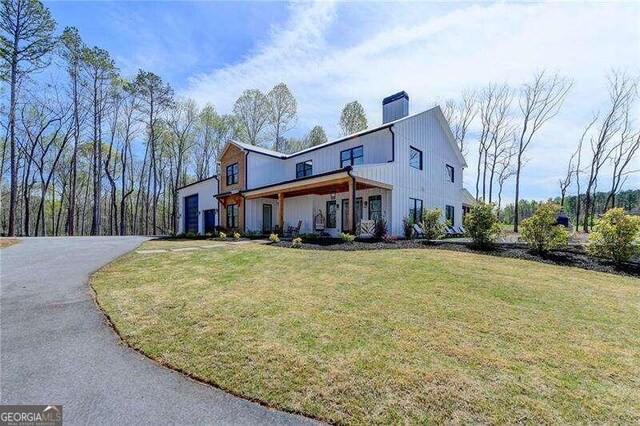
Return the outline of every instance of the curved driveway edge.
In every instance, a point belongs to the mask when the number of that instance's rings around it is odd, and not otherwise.
[[[116,424],[289,424],[312,423],[305,418],[275,411],[190,379],[181,374],[158,365],[123,344],[94,303],[88,281],[92,272],[134,248],[147,239],[142,237],[51,237],[22,239],[20,244],[0,250],[0,404],[62,404],[65,424]]]

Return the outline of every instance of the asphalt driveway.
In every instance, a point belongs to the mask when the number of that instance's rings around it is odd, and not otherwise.
[[[23,239],[21,243],[0,251],[0,403],[5,404],[62,404],[65,424],[160,424],[287,424],[308,423],[304,418],[276,412],[191,380],[180,374],[159,366],[122,344],[94,304],[87,282],[92,272],[119,256],[133,249],[146,239],[140,237],[75,237],[71,238],[39,238]]]

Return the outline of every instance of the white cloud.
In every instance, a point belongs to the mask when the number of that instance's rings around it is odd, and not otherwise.
[[[364,104],[371,126],[381,121],[381,98],[404,89],[411,95],[411,110],[415,112],[430,106],[439,99],[457,97],[464,87],[483,85],[492,81],[507,81],[515,87],[539,69],[557,69],[573,78],[575,83],[562,111],[540,134],[529,154],[531,160],[525,170],[524,197],[543,197],[555,194],[557,178],[564,172],[564,166],[586,121],[606,100],[605,73],[613,67],[625,67],[636,73],[640,68],[639,30],[640,6],[633,4],[523,4],[460,5],[459,9],[444,11],[428,4],[383,4],[369,5],[361,11],[353,4],[316,3],[292,5],[290,21],[277,29],[241,62],[192,77],[184,93],[202,102],[213,102],[222,113],[230,111],[234,101],[244,89],[256,87],[265,90],[282,81],[287,83],[298,100],[300,119],[298,131],[301,135],[316,124],[323,124],[330,136],[338,133],[336,124],[341,106],[356,98]],[[465,182],[475,182],[472,167],[468,167]],[[357,16],[357,27],[349,32],[349,17]],[[635,177],[629,180],[640,186],[640,178]]]

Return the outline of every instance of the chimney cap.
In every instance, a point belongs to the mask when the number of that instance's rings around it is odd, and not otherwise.
[[[383,99],[382,104],[383,105],[385,105],[394,101],[404,98],[405,98],[408,102],[409,98],[408,94],[404,91],[401,91],[397,93],[389,96]]]

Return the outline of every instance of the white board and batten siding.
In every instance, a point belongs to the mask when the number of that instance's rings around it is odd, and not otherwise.
[[[204,219],[206,210],[219,210],[218,202],[215,197],[218,192],[218,182],[216,177],[212,177],[184,187],[178,190],[178,211],[179,215],[178,222],[178,233],[185,233],[185,222],[184,218],[185,198],[198,193],[198,234],[204,234]],[[219,215],[216,211],[215,221],[215,225],[219,225]]]
[[[410,207],[410,198],[423,200],[423,208],[441,208],[444,221],[445,213],[445,206],[450,205],[454,207],[454,226],[462,225],[462,176],[464,164],[461,156],[452,145],[441,118],[439,108],[434,108],[422,113],[412,116],[393,125],[393,130],[396,136],[394,170],[392,181],[393,191],[392,226],[390,230],[394,235],[402,235],[402,218],[408,214]],[[412,146],[422,152],[423,160],[423,169],[419,170],[410,166],[410,150]],[[446,167],[447,163],[454,167],[454,182],[449,182]]]
[[[387,128],[317,149],[309,150],[281,159],[254,152],[248,156],[248,187],[253,188],[296,179],[296,163],[312,160],[313,175],[340,169],[340,152],[346,149],[363,146],[363,165],[354,166],[353,174],[371,180],[392,185],[391,198],[387,203],[388,191],[382,191],[385,208],[385,216],[392,234],[402,236],[402,220],[409,212],[411,198],[422,200],[424,208],[441,208],[444,221],[447,204],[454,207],[454,226],[462,225],[462,176],[465,163],[446,128],[447,123],[438,107],[394,122],[391,130]],[[285,226],[296,224],[298,219],[303,220],[302,232],[311,232],[312,212],[317,212],[326,201],[326,197],[297,197],[287,200],[285,211]],[[261,213],[260,207],[255,202],[255,207],[247,209],[247,229],[260,229]],[[421,150],[423,166],[421,171],[410,166],[410,147]],[[448,179],[446,164],[454,167],[454,183]],[[396,138],[392,144],[392,130]],[[274,217],[276,210],[278,205],[274,205]]]
[[[363,164],[370,164],[387,163],[392,157],[391,133],[387,128],[376,132],[358,136],[340,143],[331,144],[323,148],[306,150],[283,159],[276,158],[256,152],[251,152],[248,157],[248,188],[255,188],[280,182],[296,179],[296,164],[312,160],[312,174],[316,175],[340,169],[340,152],[348,149],[363,146]]]

